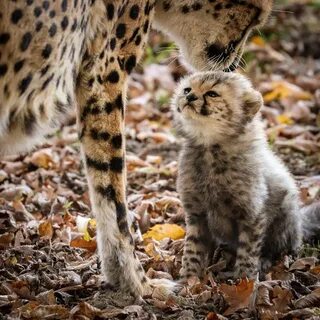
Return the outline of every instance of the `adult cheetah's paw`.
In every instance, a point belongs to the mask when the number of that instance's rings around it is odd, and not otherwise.
[[[144,296],[151,296],[160,300],[166,300],[169,296],[174,295],[182,288],[181,284],[178,283],[171,280],[165,279],[149,279],[148,283],[144,288]]]

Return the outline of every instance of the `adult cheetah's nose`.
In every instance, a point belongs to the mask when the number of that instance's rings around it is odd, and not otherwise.
[[[217,44],[213,43],[206,47],[206,54],[209,60],[218,59],[216,58],[222,59],[220,58],[224,59],[225,57],[225,49],[221,46]]]
[[[187,94],[186,98],[188,102],[192,102],[197,100],[198,99],[195,94],[192,93],[188,95]]]

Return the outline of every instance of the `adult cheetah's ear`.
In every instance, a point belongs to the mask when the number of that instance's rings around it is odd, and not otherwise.
[[[250,119],[252,119],[258,112],[262,106],[263,104],[263,99],[261,93],[253,89],[251,89],[245,93],[243,99],[243,109],[245,112],[246,116]]]

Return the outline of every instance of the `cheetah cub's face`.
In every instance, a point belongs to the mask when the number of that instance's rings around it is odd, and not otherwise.
[[[176,94],[173,100],[173,110],[175,115],[175,119],[180,129],[189,136],[192,135],[206,137],[212,136],[216,138],[228,137],[240,134],[243,130],[252,120],[259,110],[263,102],[260,93],[253,89],[250,81],[240,74],[223,72],[204,72],[195,74],[182,80],[176,91]]]

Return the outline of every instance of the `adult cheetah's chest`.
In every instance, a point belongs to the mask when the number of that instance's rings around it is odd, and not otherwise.
[[[59,119],[74,102],[74,86],[84,45],[84,37],[88,22],[88,17],[85,12],[86,1],[79,2],[63,1],[9,1],[3,2],[1,10],[6,13],[0,21],[0,130],[1,140],[9,142],[12,136],[12,143],[24,135],[31,137],[36,137],[48,132],[59,123]]]

